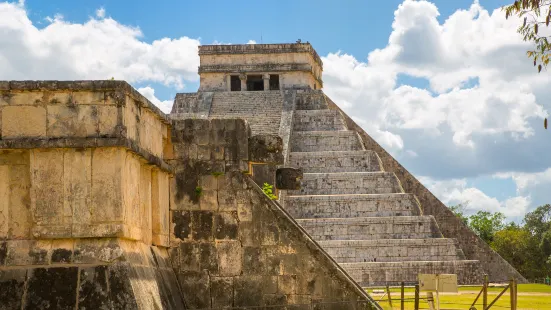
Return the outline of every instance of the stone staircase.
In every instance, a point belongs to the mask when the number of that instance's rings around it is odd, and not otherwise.
[[[457,273],[459,284],[480,283],[482,272],[478,261],[466,260],[455,239],[444,238],[433,216],[423,215],[415,195],[404,193],[399,181],[393,173],[385,172],[378,155],[374,152],[365,149],[356,131],[347,130],[342,117],[338,111],[328,109],[323,92],[313,92],[297,93],[296,108],[293,118],[288,166],[301,168],[305,171],[301,190],[287,191],[284,204],[287,210],[309,233],[360,285],[368,286],[389,284],[396,285],[403,281],[411,283],[416,282],[418,273]]]
[[[215,92],[213,95],[209,118],[242,118],[247,120],[251,128],[252,134],[272,134],[277,135],[279,132],[283,102],[283,96],[280,91],[244,91],[240,92]]]

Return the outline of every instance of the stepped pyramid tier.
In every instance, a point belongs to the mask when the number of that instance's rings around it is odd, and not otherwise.
[[[522,282],[526,281],[518,272],[479,238],[441,202],[322,92],[322,61],[310,44],[267,44],[204,46],[199,47],[201,85],[198,93],[177,95],[171,115],[173,119],[192,117],[207,118],[239,117],[248,120],[253,134],[277,134],[283,139],[284,167],[301,168],[304,173],[300,189],[279,192],[279,202],[296,221],[355,281],[364,286],[416,282],[419,273],[456,273],[460,284],[481,284],[484,272],[488,274],[491,281],[507,281],[513,277]],[[252,172],[258,182],[274,170],[268,166],[255,167]]]

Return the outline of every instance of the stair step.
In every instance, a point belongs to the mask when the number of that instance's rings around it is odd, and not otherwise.
[[[361,151],[336,151],[314,152],[291,152],[289,156],[289,166],[302,168],[304,172],[314,173],[350,172],[368,172],[381,171],[381,167],[379,158],[375,152],[369,150]]]
[[[360,194],[378,194],[401,193],[403,192],[398,180],[394,174],[389,172],[343,172],[339,173],[304,173],[301,185],[301,189],[297,190],[291,190],[287,191],[287,195],[315,195]]]
[[[366,240],[389,239],[413,239],[442,238],[433,216],[402,216],[400,217],[369,217],[345,218],[296,219],[296,221],[311,235],[313,239],[321,241],[326,240]]]
[[[295,111],[294,115],[293,126],[293,130],[298,131],[323,131],[346,130],[343,119],[337,110],[331,110],[328,109],[324,110],[299,110]]]
[[[325,99],[325,95],[320,91],[311,91],[307,93],[297,93],[296,102],[296,110],[314,110],[327,109],[327,104]]]
[[[447,261],[458,260],[456,249],[455,239],[439,238],[432,238],[430,239],[397,239],[375,240],[340,240],[320,241],[318,242],[324,249],[329,254],[339,263],[368,262],[386,262],[409,261]]]
[[[419,261],[397,262],[370,262],[348,263],[341,263],[340,266],[357,282],[363,286],[394,285],[399,285],[402,281],[408,284],[418,284],[418,274],[457,274],[458,283],[467,284],[478,284],[482,282],[483,272],[479,260],[457,260],[455,261]]]
[[[366,194],[344,195],[309,195],[287,196],[286,198],[285,208],[295,219],[320,218],[340,218],[363,217],[396,216],[415,216],[420,215],[420,208],[418,202],[413,194],[405,193],[396,193],[392,194]]]
[[[350,151],[363,150],[363,146],[360,142],[360,138],[355,131],[343,130],[345,131],[294,131],[291,136],[291,152],[305,152],[328,151]]]

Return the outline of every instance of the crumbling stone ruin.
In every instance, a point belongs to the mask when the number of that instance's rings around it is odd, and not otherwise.
[[[203,46],[199,47],[201,87],[197,93],[177,94],[172,113],[167,116],[126,83],[121,81],[20,81],[0,82],[0,309],[189,309],[282,306],[278,309],[381,309],[360,286],[416,280],[417,273],[457,273],[461,283],[479,283],[482,272],[488,272],[492,281],[524,278],[469,230],[452,213],[344,113],[322,91],[322,62],[310,44],[289,44]],[[277,186],[278,200],[269,199],[261,189],[264,182]]]

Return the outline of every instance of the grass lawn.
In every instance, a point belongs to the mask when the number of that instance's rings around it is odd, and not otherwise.
[[[518,300],[517,309],[534,309],[551,310],[551,286],[540,284],[518,284]],[[480,286],[460,286],[458,294],[440,294],[440,309],[468,309],[476,297],[481,288]],[[367,291],[373,298],[378,301],[384,309],[400,309],[400,287],[391,287],[392,307],[388,304],[388,297],[381,294],[372,294],[372,287]],[[490,309],[510,309],[510,296],[508,290],[501,297]],[[414,287],[405,287],[405,309],[414,309]],[[490,287],[488,290],[488,304],[492,302],[503,289],[503,287]],[[426,301],[426,293],[422,292],[421,297],[420,306],[421,309],[428,309],[428,305]],[[478,309],[482,309],[482,295],[474,306]]]

